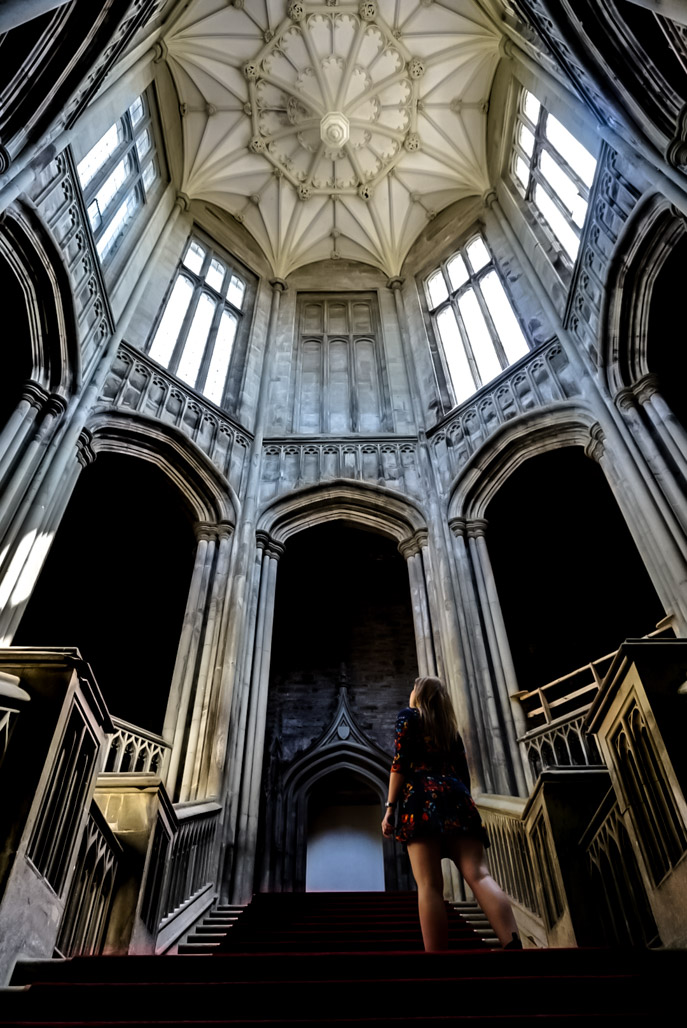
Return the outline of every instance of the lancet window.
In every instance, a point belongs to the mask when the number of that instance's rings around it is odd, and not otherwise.
[[[103,265],[109,262],[125,237],[140,210],[146,203],[161,177],[159,149],[157,145],[152,94],[149,90],[138,97],[78,163],[77,170],[98,254]]]
[[[534,206],[543,220],[545,227],[561,248],[567,263],[574,264],[578,253],[582,228],[585,220],[590,192],[596,168],[596,159],[555,116],[547,111],[533,93],[523,88],[515,128],[515,135],[511,166],[512,178],[521,195]]]
[[[426,278],[425,287],[428,305],[437,335],[441,342],[445,361],[453,391],[455,404],[462,402],[529,351],[529,344],[508,297],[493,258],[481,234],[476,234]]]
[[[217,405],[224,405],[231,360],[244,315],[247,283],[246,278],[229,257],[211,246],[203,239],[193,236],[188,242],[175,278],[149,346],[150,356]]]

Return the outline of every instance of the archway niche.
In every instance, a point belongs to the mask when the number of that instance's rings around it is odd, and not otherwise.
[[[337,519],[306,529],[288,538],[280,563],[277,583],[263,771],[262,838],[262,887],[288,891],[305,887],[302,847],[315,817],[323,812],[320,788],[310,760],[298,774],[294,773],[312,747],[312,761],[320,760],[318,746],[336,714],[343,686],[355,728],[368,740],[366,747],[346,748],[345,765],[340,754],[326,766],[325,782],[335,783],[337,790],[359,797],[353,802],[330,803],[330,807],[360,807],[374,801],[378,832],[382,797],[390,764],[396,713],[406,705],[418,669],[407,565],[393,539]],[[285,848],[295,847],[299,852],[276,854],[274,847],[282,810],[301,822],[286,834]],[[375,795],[366,763],[371,745],[377,748],[374,780],[379,786]],[[390,871],[387,853],[387,885],[398,889],[399,875]],[[338,745],[345,748],[351,740],[340,736]],[[304,789],[310,799],[304,804]],[[361,824],[366,815],[358,813]]]
[[[664,261],[656,277],[650,297],[646,346],[646,360],[649,372],[656,376],[658,389],[685,430],[687,430],[687,397],[684,386],[687,379],[687,350],[683,342],[683,297],[687,259],[687,232],[677,241]]]
[[[93,670],[112,715],[159,734],[162,728],[196,548],[192,518],[180,493],[160,469],[144,459],[113,453],[102,453],[80,476],[14,640],[15,645],[52,646],[77,646]]]
[[[384,891],[385,885],[383,840],[380,831],[380,797],[370,784],[354,772],[337,770],[319,780],[309,793],[305,891]]]
[[[486,510],[488,547],[519,686],[522,690],[541,686],[616,649],[625,638],[648,634],[665,614],[601,468],[578,446],[567,446],[528,458],[511,474],[491,500]]]

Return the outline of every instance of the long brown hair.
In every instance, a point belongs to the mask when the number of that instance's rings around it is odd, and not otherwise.
[[[415,704],[422,718],[424,734],[428,736],[441,751],[448,751],[459,735],[454,709],[446,686],[443,681],[435,677],[428,676],[417,678],[414,684]]]

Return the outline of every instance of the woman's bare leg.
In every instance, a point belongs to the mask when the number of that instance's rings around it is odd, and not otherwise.
[[[512,941],[513,934],[518,935],[518,929],[509,899],[490,874],[482,842],[477,839],[468,836],[451,840],[451,856],[466,881],[503,946]]]
[[[408,844],[408,852],[418,891],[418,907],[424,946],[427,953],[448,950],[448,917],[443,895],[443,878],[441,866],[441,841],[437,838],[414,841]]]

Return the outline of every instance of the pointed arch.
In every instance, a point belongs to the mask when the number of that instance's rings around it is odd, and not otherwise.
[[[64,260],[49,232],[34,209],[27,203],[17,202],[5,212],[0,231],[0,254],[7,274],[13,276],[25,305],[25,312],[4,312],[13,320],[25,315],[30,353],[29,362],[30,366],[29,381],[49,393],[57,393],[66,399],[74,394],[80,386],[81,371],[77,324],[73,294]]]
[[[540,409],[514,419],[501,426],[473,455],[450,486],[448,518],[483,518],[490,501],[505,481],[520,465],[533,456],[553,449],[575,445],[587,447],[593,442],[592,431],[595,421],[591,413],[578,404],[562,403],[554,408]]]
[[[178,488],[197,521],[214,523],[225,522],[235,525],[240,507],[240,502],[234,489],[208,458],[177,428],[134,414],[108,412],[95,415],[86,426],[89,445],[94,453],[105,452],[128,454],[150,462],[159,467]]]
[[[652,292],[665,263],[677,245],[687,234],[687,219],[663,195],[655,194],[637,206],[628,220],[610,262],[605,294],[609,299],[603,324],[602,349],[602,363],[609,391],[613,397],[621,388],[633,385],[650,372],[647,353]]]
[[[277,542],[284,543],[291,535],[325,521],[342,519],[373,530],[396,540],[399,545],[415,536],[418,531],[426,530],[427,524],[425,515],[417,504],[385,488],[347,479],[335,479],[325,484],[299,489],[269,504],[261,513],[257,528],[267,533]]]

